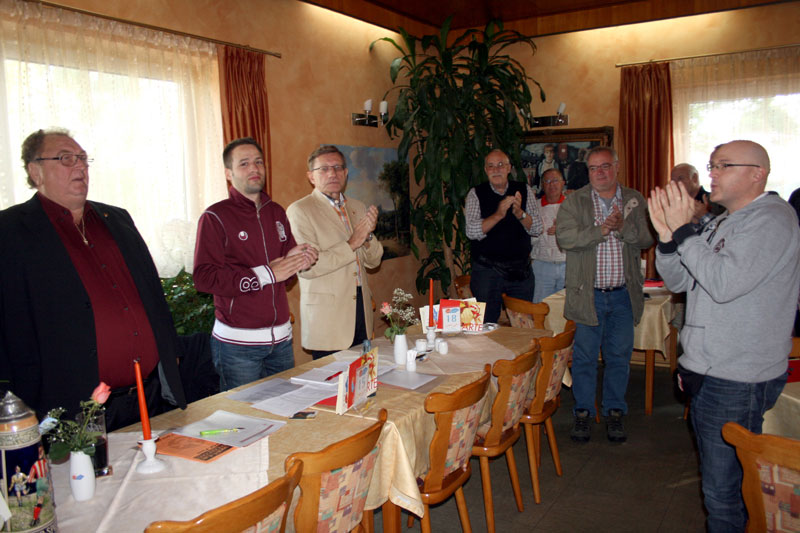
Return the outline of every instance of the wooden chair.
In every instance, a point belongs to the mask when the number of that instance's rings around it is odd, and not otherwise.
[[[562,469],[552,420],[552,416],[560,405],[560,395],[562,380],[572,354],[572,348],[576,327],[574,321],[567,321],[564,332],[554,337],[539,337],[533,341],[540,351],[541,367],[536,377],[531,400],[526,411],[520,419],[525,431],[530,472],[536,504],[541,503],[541,495],[538,472],[541,462],[541,449],[540,426],[544,424],[557,475],[562,476]]]
[[[449,394],[439,393],[432,393],[425,400],[425,410],[434,414],[436,427],[429,449],[430,467],[424,478],[417,479],[424,507],[424,515],[421,519],[421,532],[427,533],[431,532],[430,506],[446,500],[455,493],[456,501],[463,531],[467,533],[471,533],[471,526],[462,487],[471,475],[470,458],[489,381],[491,367],[487,364],[480,379],[464,386]],[[408,527],[412,527],[414,515],[409,515]]]
[[[286,458],[285,467],[288,472],[296,462],[303,462],[304,469],[300,484],[301,494],[294,513],[295,531],[372,531],[373,511],[363,511],[378,451],[377,443],[387,418],[387,411],[381,408],[377,422],[366,429],[348,438],[330,445],[319,452],[296,452]],[[352,494],[351,501],[345,506],[339,495],[345,492]]]
[[[471,275],[462,275],[457,277],[454,281],[454,286],[457,295],[459,299],[465,299],[473,297],[470,287]]]
[[[472,456],[479,456],[485,510],[488,533],[494,533],[495,528],[493,500],[489,464],[489,458],[505,455],[517,508],[521,513],[524,509],[515,459],[512,446],[518,440],[521,433],[519,422],[528,402],[526,402],[534,383],[534,377],[540,365],[539,350],[532,350],[511,360],[499,360],[495,362],[492,372],[497,378],[498,392],[493,402],[490,422],[480,427],[475,443],[472,448]]]
[[[725,440],[736,448],[736,452],[743,469],[742,495],[749,515],[747,529],[748,533],[757,533],[769,531],[796,531],[789,523],[796,526],[797,518],[790,515],[796,508],[796,499],[797,481],[800,477],[800,440],[770,435],[756,435],[735,422],[727,422],[722,429],[722,435]]]
[[[163,521],[153,522],[145,529],[145,533],[214,533],[222,531],[235,532],[243,532],[249,529],[263,531],[284,531],[293,493],[300,480],[303,470],[303,462],[297,461],[287,472],[285,476],[250,494],[187,521]]]
[[[545,303],[536,303],[508,296],[504,293],[502,296],[508,318],[512,327],[525,328],[545,329],[544,324],[546,318],[549,312],[549,306]]]

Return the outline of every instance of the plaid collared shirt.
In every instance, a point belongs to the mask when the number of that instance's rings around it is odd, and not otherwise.
[[[597,245],[597,254],[595,284],[595,288],[607,288],[625,285],[622,248],[624,243],[620,240],[617,232],[613,231],[606,236],[606,240]],[[609,207],[592,188],[591,194],[594,210],[594,226],[601,226],[615,205],[621,214],[623,210],[623,202],[621,188],[618,184],[616,192]]]

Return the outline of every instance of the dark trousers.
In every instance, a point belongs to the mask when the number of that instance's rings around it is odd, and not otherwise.
[[[534,292],[534,278],[532,274],[526,279],[518,281],[509,281],[492,268],[481,264],[476,261],[472,261],[470,288],[477,301],[487,303],[484,318],[484,323],[494,323],[498,320],[502,307],[502,294],[504,293],[511,297],[532,301]]]
[[[351,346],[359,345],[369,338],[367,334],[364,310],[364,303],[362,289],[359,285],[357,288],[356,311],[354,334],[353,340]],[[333,350],[329,351],[321,350],[311,350],[312,358],[315,360],[335,353],[342,350]]]

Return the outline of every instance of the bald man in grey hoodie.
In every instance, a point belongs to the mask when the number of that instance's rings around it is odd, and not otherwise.
[[[786,381],[787,356],[791,348],[792,319],[800,283],[800,230],[794,209],[774,192],[764,192],[770,168],[769,155],[761,145],[750,141],[734,141],[719,146],[713,151],[708,167],[711,178],[710,200],[725,207],[726,211],[702,228],[691,222],[694,211],[694,200],[681,184],[669,183],[664,190],[656,188],[649,198],[650,217],[659,239],[656,266],[671,292],[687,292],[687,314],[682,336],[684,354],[679,360],[679,383],[692,396],[691,417],[699,452],[705,506],[708,511],[708,531],[744,531],[747,515],[741,495],[742,470],[733,448],[722,439],[721,430],[726,421],[734,421],[755,433],[761,433],[763,413],[774,405]]]

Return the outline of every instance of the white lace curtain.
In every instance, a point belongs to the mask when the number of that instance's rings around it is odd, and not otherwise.
[[[673,98],[674,139],[676,163],[685,161],[694,164],[700,171],[702,183],[707,184],[708,178],[704,167],[713,148],[718,144],[736,139],[749,139],[761,143],[770,153],[772,169],[768,182],[768,189],[780,192],[784,198],[796,187],[796,152],[800,142],[800,45],[766,50],[712,56],[674,61],[670,63]]]
[[[95,161],[90,168],[90,199],[127,208],[145,238],[162,276],[171,277],[184,267],[191,271],[196,221],[207,205],[227,195],[221,160],[222,133],[216,46],[210,43],[25,1],[0,0],[0,113],[5,117],[0,119],[0,209],[26,201],[33,193],[26,185],[20,157],[20,146],[26,135],[41,128],[66,127]]]

